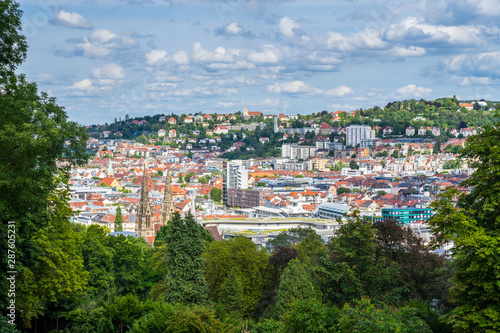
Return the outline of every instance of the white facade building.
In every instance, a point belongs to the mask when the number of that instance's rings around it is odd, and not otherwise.
[[[373,139],[374,137],[373,133],[370,126],[360,125],[352,125],[347,127],[346,141],[346,145],[348,146],[355,147],[360,144],[362,140],[367,139]]]

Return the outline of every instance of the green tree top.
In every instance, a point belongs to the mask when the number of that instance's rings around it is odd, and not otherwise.
[[[21,34],[22,26],[21,18],[22,13],[17,2],[10,0],[6,0],[1,2],[0,3],[0,41],[2,41],[0,44],[0,70],[3,74],[5,70],[12,71],[23,62],[26,57],[27,47],[26,37]]]

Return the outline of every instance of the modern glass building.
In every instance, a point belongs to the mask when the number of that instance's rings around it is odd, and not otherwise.
[[[419,223],[426,222],[433,214],[432,208],[382,208],[382,219],[393,219],[397,221],[401,224],[415,223]]]

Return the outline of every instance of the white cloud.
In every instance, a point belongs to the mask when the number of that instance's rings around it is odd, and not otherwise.
[[[104,79],[121,80],[125,78],[125,72],[124,68],[117,64],[106,64],[99,67],[93,69],[92,71],[92,75],[96,78],[100,79]]]
[[[208,67],[208,68],[216,70],[243,70],[254,69],[256,66],[253,64],[246,61],[237,61],[234,63],[212,63],[206,66]]]
[[[318,89],[307,85],[302,81],[300,81],[295,81],[279,83],[276,83],[267,87],[268,91],[274,93],[288,93],[292,94],[311,93],[317,93],[322,92]]]
[[[72,13],[64,11],[65,10],[60,10],[56,15],[57,20],[61,23],[68,26],[72,27],[81,28],[90,28],[92,27],[90,23],[82,16],[79,14],[75,12]]]
[[[89,79],[84,79],[73,84],[69,89],[82,90],[90,90],[93,88],[92,81]]]
[[[248,56],[248,60],[257,63],[275,63],[279,62],[281,57],[280,54],[279,50],[277,50],[274,46],[270,45],[264,45],[261,51],[255,51],[251,52]]]
[[[295,22],[292,18],[286,17],[282,17],[279,22],[279,28],[281,33],[285,36],[289,38],[292,38],[296,36],[295,31],[296,29],[300,29],[300,25]]]
[[[82,52],[82,55],[87,57],[94,58],[103,58],[109,55],[113,50],[127,47],[132,46],[137,44],[136,41],[128,36],[120,36],[108,30],[104,29],[95,29],[89,38],[85,37],[82,42],[76,44],[75,46],[76,50]]]
[[[172,56],[170,60],[174,62],[175,64],[180,65],[186,65],[190,62],[188,53],[185,51],[179,51]]]
[[[495,52],[486,52],[470,55],[466,55],[464,54],[445,59],[441,62],[441,66],[448,72],[454,73],[461,76],[487,77],[490,76],[500,78],[500,50]]]
[[[354,94],[354,92],[351,88],[344,85],[341,85],[341,86],[329,90],[325,92],[326,95],[332,97],[341,97]]]
[[[193,44],[192,59],[197,62],[233,62],[232,54],[222,47],[217,47],[213,52],[202,48],[201,43],[197,42]]]
[[[239,26],[237,22],[231,22],[231,23],[227,25],[224,29],[224,30],[227,34],[236,35],[241,34],[243,31],[243,29]]]
[[[233,102],[218,102],[216,105],[216,107],[223,108],[231,108],[235,106],[235,103]]]
[[[365,29],[359,32],[350,34],[345,36],[339,33],[333,32],[329,32],[327,35],[327,47],[333,50],[344,52],[352,51],[358,49],[365,49],[378,50],[387,48],[388,44],[384,41],[382,39],[381,31],[374,29]]]
[[[158,50],[156,49],[146,54],[146,64],[150,66],[157,65],[159,65],[166,62],[167,60],[167,51],[163,50]]]
[[[397,57],[403,57],[401,58],[407,57],[422,56],[426,54],[426,52],[424,48],[414,46],[404,47],[398,46],[396,46],[389,50],[391,54]]]
[[[471,2],[476,4],[476,13],[487,16],[500,16],[500,0],[471,0],[473,1],[468,0]]]
[[[427,96],[431,94],[432,93],[432,89],[431,88],[419,87],[414,84],[410,84],[408,85],[397,89],[395,95],[396,97],[405,98],[422,98]]]
[[[398,23],[390,25],[383,33],[385,38],[389,41],[394,41],[404,43],[408,42],[412,43],[440,43],[443,45],[449,44],[470,46],[479,44],[483,40],[482,36],[490,29],[480,25],[474,26],[470,25],[450,26],[428,24],[415,17],[408,17]]]

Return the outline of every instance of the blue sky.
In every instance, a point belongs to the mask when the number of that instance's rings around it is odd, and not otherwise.
[[[304,114],[325,110],[332,111],[383,106],[389,101],[413,98],[437,98],[456,94],[459,99],[498,99],[500,78],[500,0],[425,0],[414,3],[406,1],[349,0],[343,1],[306,0],[221,0],[203,1],[181,0],[26,0],[20,2],[23,13],[23,32],[28,38],[29,48],[27,60],[20,69],[31,80],[38,82],[40,89],[57,98],[72,119],[83,124],[111,122],[128,114],[132,117],[144,115],[205,112],[229,113],[241,110],[245,107],[267,113]]]

